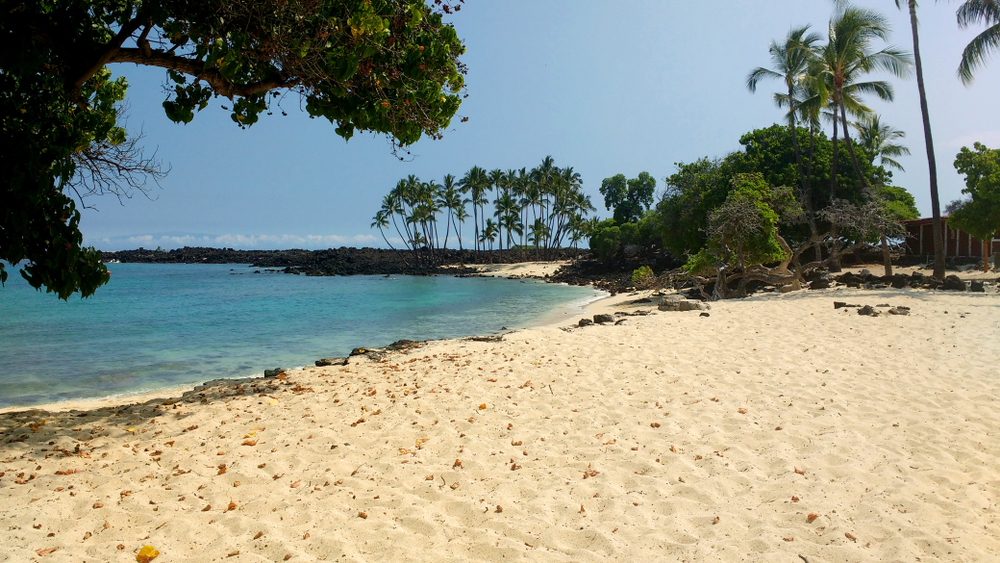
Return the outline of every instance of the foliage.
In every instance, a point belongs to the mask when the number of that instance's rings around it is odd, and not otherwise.
[[[637,178],[627,180],[623,174],[619,174],[604,180],[600,188],[600,192],[604,197],[606,209],[613,210],[613,216],[616,222],[621,223],[637,222],[642,216],[644,212],[649,210],[653,202],[653,196],[657,181],[647,172],[641,172]]]
[[[636,284],[646,283],[651,280],[654,276],[652,269],[648,266],[643,265],[633,271],[632,278],[631,278],[633,283]]]
[[[962,192],[970,196],[969,200],[961,204],[948,219],[949,223],[981,240],[989,240],[995,231],[1000,230],[1000,150],[990,149],[980,143],[976,142],[972,151],[967,147],[963,147],[958,154],[954,164],[957,171],[966,177],[966,187]]]
[[[618,253],[621,247],[621,231],[620,227],[616,225],[614,219],[608,219],[601,222],[594,231],[590,239],[590,248],[599,261],[607,263]]]
[[[964,50],[958,74],[964,84],[968,85],[973,82],[975,69],[984,65],[987,57],[1000,48],[1000,0],[965,0],[957,12],[957,19],[960,27],[965,28],[973,24],[983,24],[989,27],[971,40]]]
[[[895,159],[901,156],[912,154],[908,148],[893,141],[905,137],[905,132],[898,130],[887,124],[883,124],[877,114],[871,114],[862,117],[854,126],[858,132],[858,140],[868,156],[868,163],[873,165],[876,158],[880,159],[880,164],[884,167],[889,167],[903,172],[903,166]]]
[[[718,262],[726,269],[740,268],[744,269],[761,264],[779,262],[788,256],[787,250],[778,241],[778,224],[781,217],[796,218],[802,213],[791,189],[784,187],[775,188],[769,185],[761,174],[736,174],[731,181],[731,189],[724,203],[710,213],[706,232],[708,239],[706,247],[690,259],[686,269],[693,273],[703,273],[710,262],[715,269]]]
[[[21,274],[36,288],[44,287],[65,299],[76,291],[87,297],[109,278],[94,249],[82,248],[78,210],[65,192],[85,183],[76,176],[94,160],[80,157],[95,149],[116,158],[129,156],[126,135],[117,120],[126,85],[123,80],[111,80],[107,64],[130,63],[164,68],[173,87],[163,106],[169,119],[187,124],[215,96],[228,97],[232,120],[242,128],[254,124],[262,113],[280,109],[283,91],[299,94],[310,116],[326,118],[346,140],[358,130],[386,133],[398,147],[412,144],[424,135],[438,137],[459,108],[464,68],[457,58],[465,51],[454,29],[442,22],[442,15],[419,0],[316,0],[308,2],[232,0],[224,2],[113,0],[0,0],[0,120],[7,147],[0,162],[0,259],[13,263],[28,261]],[[111,166],[102,181],[132,183]],[[149,161],[139,157],[132,171],[156,173],[156,167],[145,169]],[[434,2],[446,12],[452,5]]]

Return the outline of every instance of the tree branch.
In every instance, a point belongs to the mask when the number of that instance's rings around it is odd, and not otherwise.
[[[245,97],[274,89],[291,87],[300,84],[300,80],[279,78],[267,80],[246,84],[236,84],[224,78],[217,68],[205,68],[203,62],[174,55],[158,50],[151,50],[148,55],[138,48],[119,48],[106,63],[132,63],[140,65],[161,67],[183,73],[208,82],[216,93],[231,99],[236,96]]]

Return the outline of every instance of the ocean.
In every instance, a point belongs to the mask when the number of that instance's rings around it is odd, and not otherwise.
[[[322,357],[347,356],[354,347],[382,347],[400,339],[423,340],[491,334],[536,323],[560,309],[580,308],[600,295],[596,290],[534,281],[480,277],[424,276],[306,277],[239,265],[111,264],[112,280],[91,298],[65,301],[30,288],[14,270],[0,294],[0,407],[27,406],[70,400],[115,397],[198,384],[211,379],[261,375],[264,369],[309,365]]]

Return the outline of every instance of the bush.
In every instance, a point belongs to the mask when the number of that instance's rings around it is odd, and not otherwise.
[[[633,271],[632,278],[632,282],[635,284],[639,284],[646,283],[650,281],[654,278],[654,274],[649,266],[641,266]]]

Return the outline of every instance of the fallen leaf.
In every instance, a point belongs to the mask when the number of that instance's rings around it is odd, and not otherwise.
[[[43,557],[49,554],[50,554],[58,549],[57,547],[53,547],[51,548],[39,549],[35,552],[39,555],[37,556]]]
[[[93,504],[93,508],[96,509],[103,508],[104,504],[98,501]]]
[[[297,480],[290,485],[291,488],[298,488],[300,485],[301,487],[301,480]]]
[[[368,516],[365,512],[359,511],[358,516],[363,519],[367,519],[368,517]]]
[[[792,502],[799,502],[800,498],[796,496],[792,496],[791,498]]]
[[[745,408],[739,408],[738,411],[739,414],[745,414],[747,413],[747,409]]]
[[[236,502],[231,501],[228,506],[224,511],[224,513],[231,511],[236,510],[237,506]]]
[[[794,467],[794,472],[801,475],[804,475],[804,471],[799,469],[796,467],[795,469]]]
[[[307,539],[311,536],[310,535],[307,531],[303,536],[303,540]]]
[[[136,556],[136,561],[139,563],[148,563],[157,557],[158,557],[159,553],[155,548],[149,545],[145,545],[139,552]]]
[[[712,524],[714,525],[719,523],[720,519],[720,517],[716,516],[713,520]]]
[[[241,552],[237,550],[237,551],[230,552],[227,556],[228,557],[238,556],[240,553]]]
[[[653,422],[652,424],[651,422],[651,427],[655,428],[659,428],[661,426],[659,423]]]
[[[857,538],[850,533],[848,532],[849,533],[845,533],[845,537],[850,540],[856,543],[857,542]]]
[[[458,459],[456,459],[453,465],[453,468],[462,468],[462,462]]]
[[[433,481],[434,479],[434,475],[429,475],[425,477],[425,480],[429,481]]]
[[[794,539],[793,537],[784,537],[783,540],[787,542],[791,542],[795,540]]]
[[[211,504],[207,505],[202,509],[202,512],[205,512],[210,510],[211,508]]]
[[[241,445],[246,446],[256,446],[258,441],[256,440],[244,440],[241,444]]]
[[[807,517],[807,522],[811,523],[812,522],[819,517],[819,515],[814,513],[810,513]]]
[[[502,513],[503,511],[502,507],[499,505],[497,505],[496,508],[495,512],[498,513]]]

